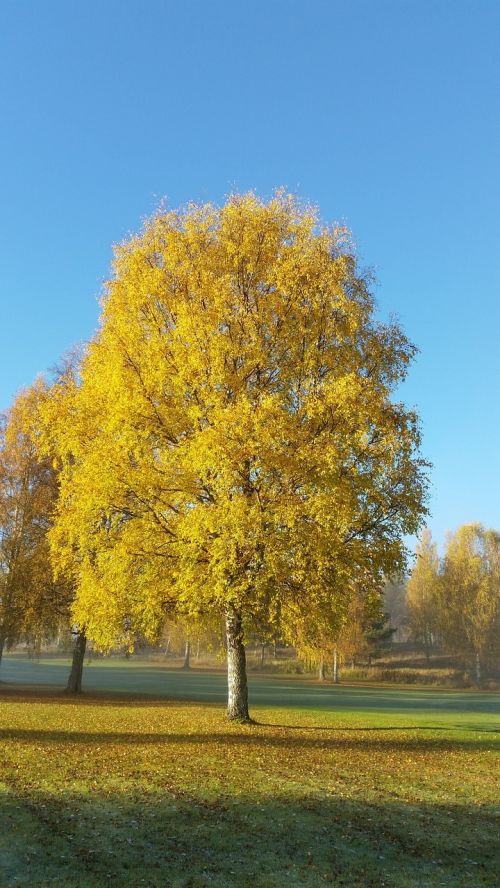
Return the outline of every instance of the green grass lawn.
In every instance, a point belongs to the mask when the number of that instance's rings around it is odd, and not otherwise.
[[[259,723],[251,727],[232,726],[224,720],[223,701],[225,682],[223,674],[184,674],[146,664],[100,661],[86,670],[87,695],[74,701],[51,689],[34,687],[34,673],[45,683],[63,683],[68,666],[57,661],[35,664],[7,657],[1,668],[0,701],[1,769],[0,888],[55,886],[126,886],[271,888],[330,884],[351,887],[498,886],[498,743],[498,695],[467,692],[355,687],[326,687],[296,678],[250,678],[252,713]],[[142,699],[103,693],[96,688],[157,695]],[[30,692],[14,684],[15,680],[33,685]]]

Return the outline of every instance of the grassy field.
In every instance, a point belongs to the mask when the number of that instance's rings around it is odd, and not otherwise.
[[[498,786],[498,696],[467,692],[351,687],[325,687],[297,678],[251,678],[251,696],[257,725],[243,728],[226,724],[223,713],[224,675],[184,674],[144,664],[105,661],[86,669],[87,695],[76,701],[33,681],[62,683],[68,666],[57,661],[37,665],[14,657],[2,663],[1,681],[31,683],[31,691],[11,683],[0,685],[1,783],[0,862],[2,887],[161,886],[171,888],[318,886],[325,884],[353,887],[498,886]],[[115,693],[125,689],[157,695],[142,699]]]

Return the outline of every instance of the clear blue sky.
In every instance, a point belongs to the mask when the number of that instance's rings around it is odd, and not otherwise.
[[[136,229],[164,196],[173,207],[192,199],[223,200],[229,191],[253,188],[266,197],[279,184],[320,205],[325,221],[342,220],[352,228],[362,262],[375,268],[379,283],[376,293],[383,316],[395,312],[421,351],[401,394],[421,411],[425,455],[434,463],[430,527],[441,544],[445,531],[472,519],[500,528],[500,309],[499,232],[500,180],[500,3],[496,0],[341,0],[241,0],[148,0],[87,0],[76,4],[67,0],[2,0],[0,7],[0,254],[0,405],[7,407],[15,391],[51,364],[76,341],[88,338],[97,325],[99,293],[109,268],[112,244]]]

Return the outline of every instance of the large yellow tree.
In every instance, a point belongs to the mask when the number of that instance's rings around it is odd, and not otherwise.
[[[223,613],[227,621],[228,717],[248,720],[244,633],[253,620],[286,628],[288,636],[306,614],[334,613],[337,596],[344,610],[346,597],[367,575],[383,584],[383,576],[401,571],[405,556],[402,535],[416,532],[425,511],[425,466],[418,453],[420,439],[416,414],[391,398],[393,390],[404,377],[415,350],[397,325],[377,323],[367,281],[358,269],[346,230],[320,226],[316,212],[279,193],[267,203],[250,194],[231,197],[222,208],[209,204],[155,215],[138,235],[116,249],[114,272],[104,299],[100,329],[81,366],[81,385],[69,393],[57,437],[62,470],[60,503],[52,540],[55,563],[64,571],[77,563],[74,617],[102,647],[134,630],[153,637],[169,607],[188,614]]]

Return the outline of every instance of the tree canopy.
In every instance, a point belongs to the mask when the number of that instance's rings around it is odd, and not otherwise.
[[[243,632],[252,619],[285,628],[289,636],[307,614],[335,614],[335,601],[344,613],[349,594],[402,571],[405,559],[403,536],[417,531],[425,511],[426,465],[419,454],[420,438],[417,415],[392,397],[416,351],[396,323],[378,323],[367,277],[359,270],[347,231],[320,226],[316,211],[281,193],[266,203],[250,194],[231,197],[223,207],[191,205],[179,212],[161,212],[146,223],[142,232],[116,248],[113,276],[106,287],[100,328],[81,365],[81,384],[54,386],[44,415],[60,465],[60,497],[51,542],[56,569],[72,572],[76,586],[74,618],[104,648],[133,630],[154,638],[168,609],[196,616],[214,611],[227,616],[231,681],[238,676],[228,714],[246,718]]]

